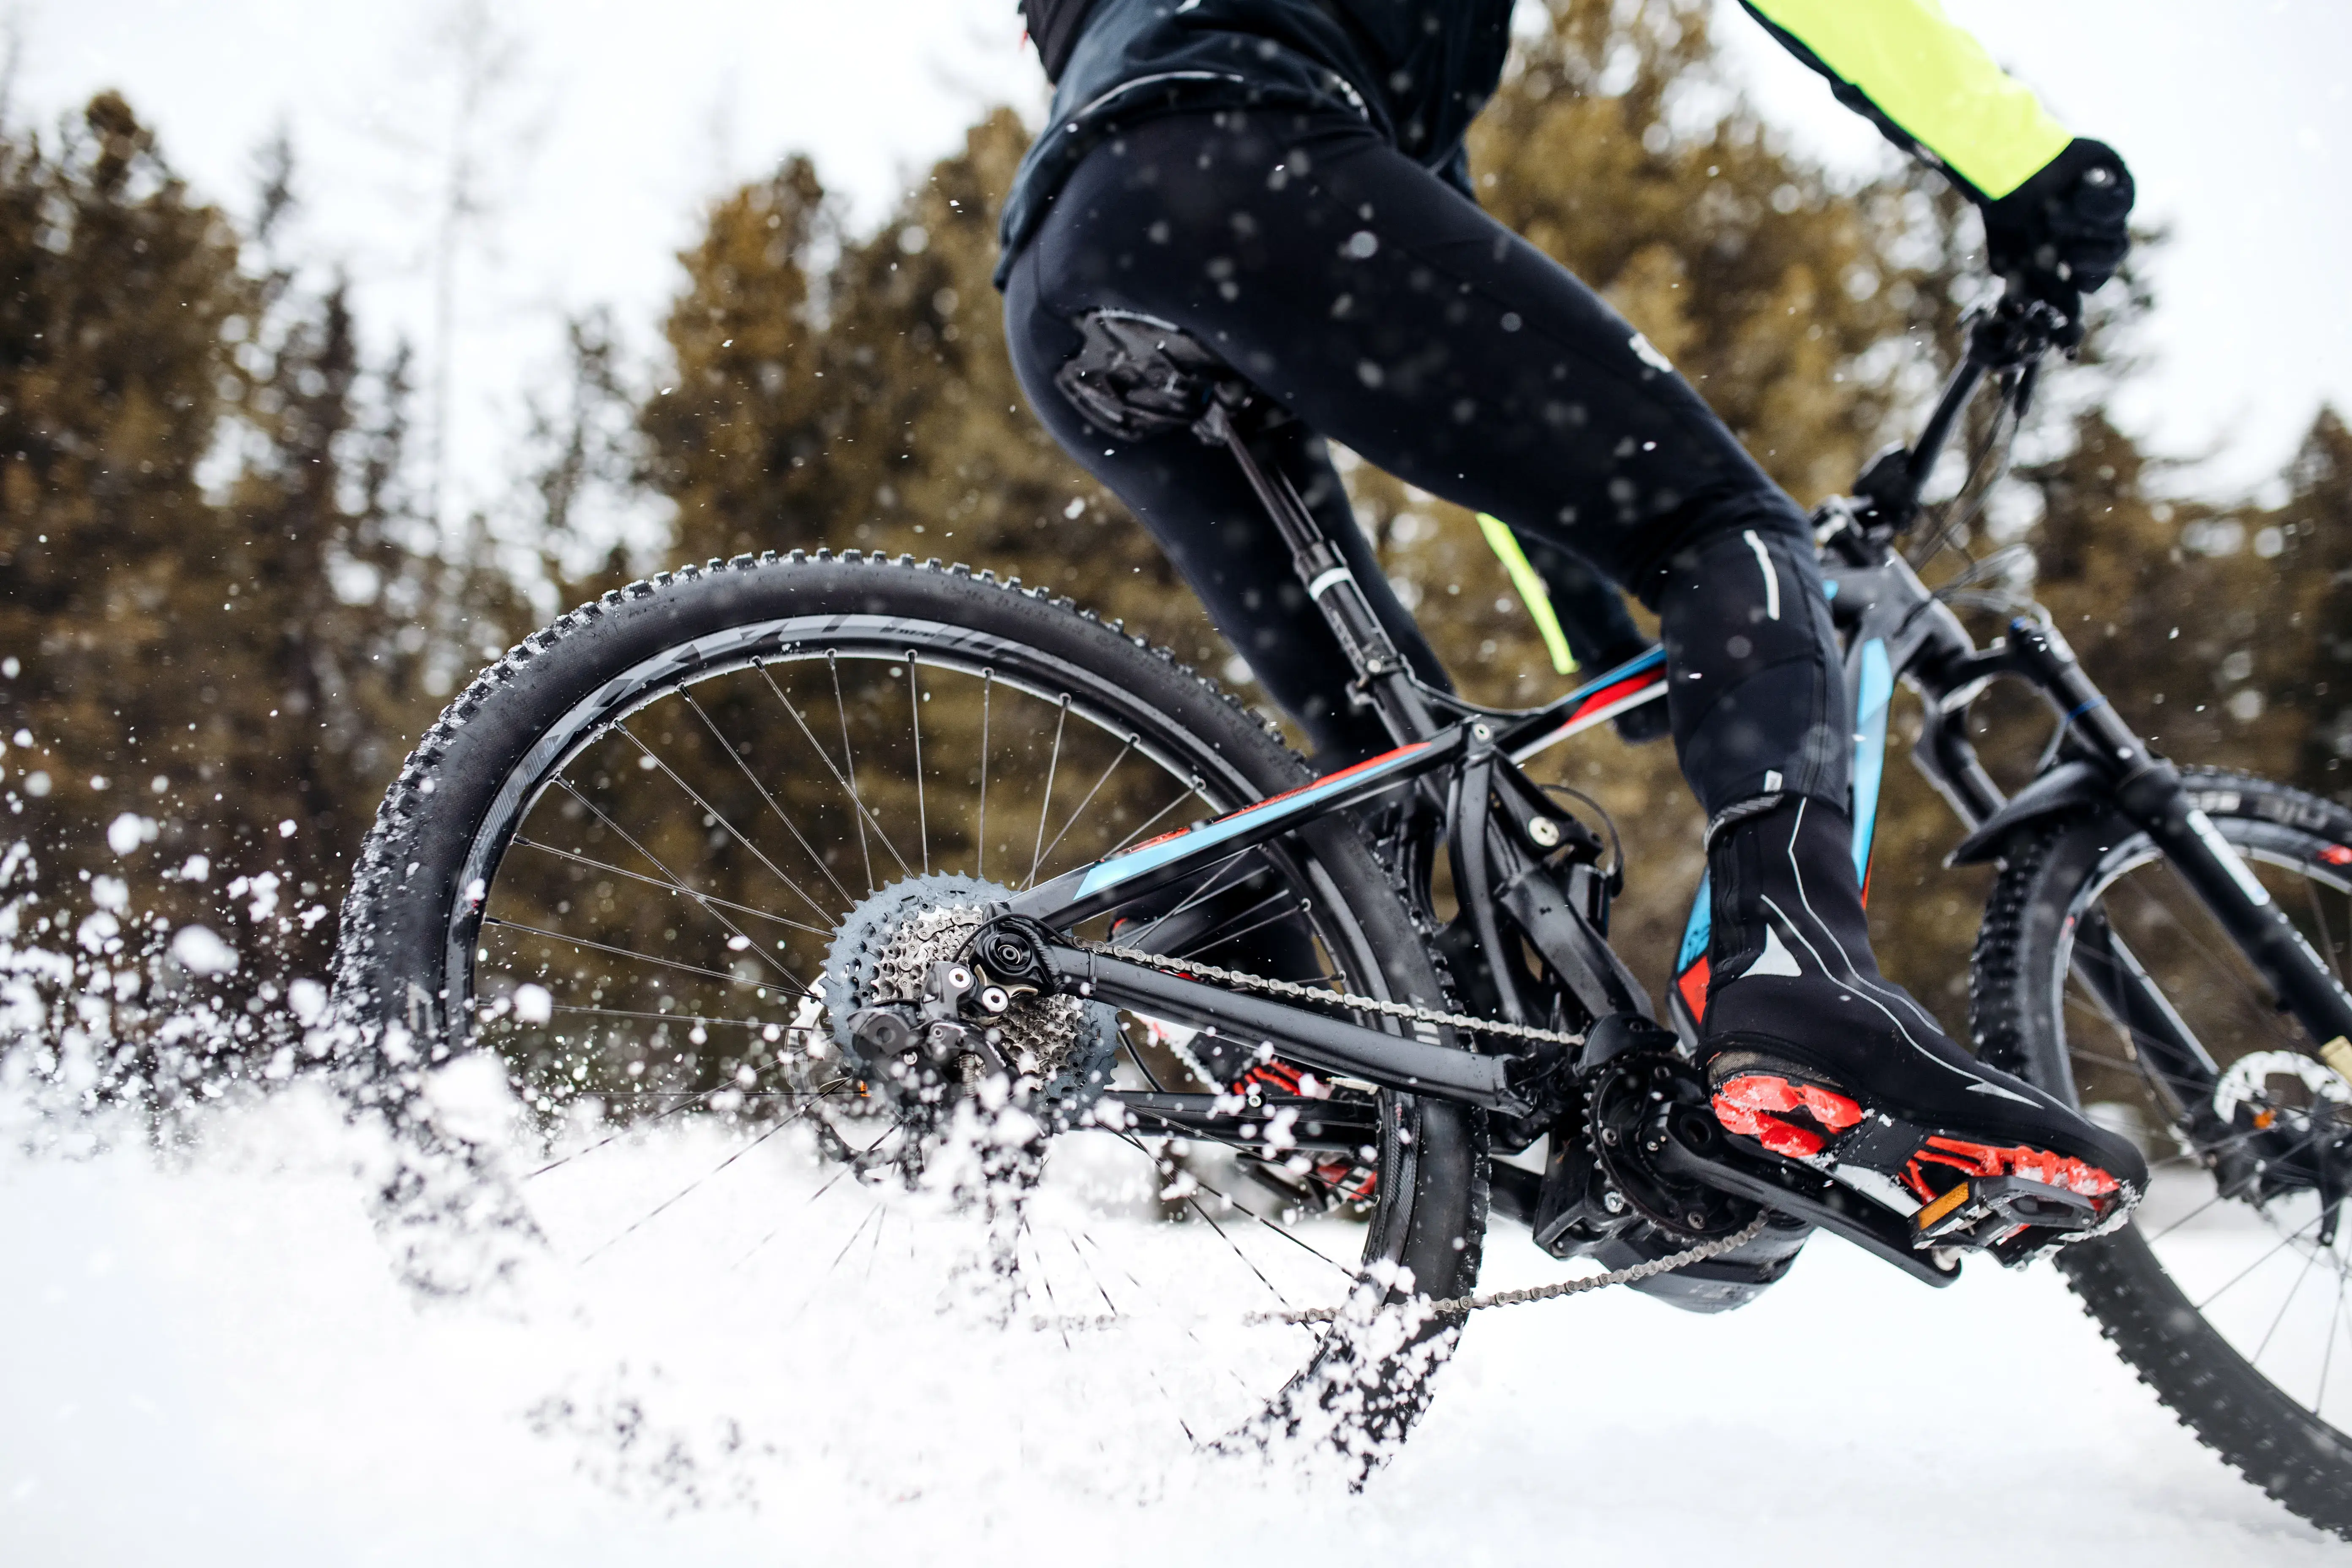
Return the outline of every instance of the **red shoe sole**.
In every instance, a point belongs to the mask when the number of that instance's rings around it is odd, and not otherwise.
[[[1726,1132],[1754,1139],[1770,1153],[1800,1159],[1816,1156],[1863,1120],[1864,1109],[1853,1100],[1831,1089],[1759,1072],[1736,1075],[1714,1091],[1711,1104]],[[1973,1177],[2017,1176],[2093,1198],[2110,1197],[2122,1184],[2111,1174],[2084,1160],[2023,1145],[1994,1145],[1934,1133],[1925,1133],[1901,1170],[1881,1173],[1897,1178],[1925,1205],[1940,1194],[1927,1180],[1923,1166],[1939,1165]],[[1782,1119],[1801,1112],[1812,1123],[1809,1126]]]
[[[1862,1121],[1863,1110],[1854,1100],[1821,1087],[1761,1074],[1743,1074],[1728,1080],[1715,1090],[1711,1102],[1718,1121],[1727,1132],[1756,1138],[1769,1152],[1802,1159],[1821,1152],[1831,1136],[1845,1131]],[[1782,1116],[1802,1110],[1816,1123],[1819,1131],[1782,1120]]]

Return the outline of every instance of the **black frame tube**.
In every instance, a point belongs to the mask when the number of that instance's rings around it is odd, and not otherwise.
[[[1111,956],[1055,942],[1039,949],[1058,990],[1121,1005],[1161,1018],[1218,1031],[1249,1045],[1274,1044],[1286,1059],[1337,1077],[1354,1078],[1408,1093],[1435,1093],[1449,1100],[1523,1116],[1534,1109],[1508,1080],[1509,1057],[1482,1056],[1433,1040],[1391,1034],[1252,994],[1233,991]]]

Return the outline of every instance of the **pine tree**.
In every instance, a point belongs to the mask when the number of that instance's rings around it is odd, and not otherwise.
[[[2257,560],[2265,560],[2286,614],[2270,618],[2298,645],[2293,657],[2271,661],[2262,679],[2267,707],[2273,712],[2293,715],[2300,733],[2288,775],[2306,788],[2352,802],[2352,432],[2332,408],[2322,409],[2287,472],[2288,500],[2261,521],[2252,541]],[[2265,548],[2275,540],[2275,554],[2265,557]]]
[[[44,871],[39,930],[61,942],[90,903],[121,930],[87,948],[88,960],[124,963],[189,922],[216,928],[247,950],[225,999],[268,1001],[289,975],[323,975],[344,871],[384,784],[472,651],[524,625],[520,604],[493,566],[451,565],[405,490],[406,361],[371,373],[341,283],[310,294],[272,254],[267,237],[291,201],[290,165],[281,154],[268,168],[257,244],[243,241],[225,214],[193,199],[121,98],[97,98],[47,153],[35,138],[0,137],[0,335],[8,345],[0,365],[0,675],[9,830],[33,847]],[[110,1029],[136,1037],[146,1000],[119,992]],[[240,1013],[215,1046],[260,1039],[251,1015]],[[168,963],[152,973],[168,995],[190,978]]]

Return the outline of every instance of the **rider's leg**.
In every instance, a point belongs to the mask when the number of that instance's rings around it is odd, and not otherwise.
[[[1358,125],[1337,117],[1225,116],[1148,121],[1082,164],[1016,270],[1014,306],[1050,316],[1113,305],[1164,317],[1208,343],[1310,424],[1409,482],[1563,543],[1657,605],[1671,658],[1673,726],[1686,776],[1718,828],[1713,843],[1723,964],[1703,1028],[1734,1130],[1796,1147],[1777,1127],[1818,1137],[1818,1156],[1904,1176],[1930,1135],[1968,1146],[1979,1164],[2029,1166],[2112,1194],[2146,1178],[2131,1147],[2011,1078],[1978,1066],[1871,963],[1844,814],[1850,769],[1842,676],[1804,518],[1649,345],[1578,280]],[[1059,402],[1045,376],[1024,371],[1041,408]],[[1872,1142],[1880,1122],[1905,1130]]]
[[[1583,675],[1594,678],[1647,650],[1649,644],[1626,610],[1622,591],[1580,556],[1545,537],[1530,535],[1519,540],[1523,550],[1542,582],[1570,651]]]
[[[1552,541],[1653,603],[1675,564],[1722,534],[1806,541],[1808,522],[1658,353],[1580,281],[1351,119],[1190,115],[1147,121],[1084,161],[1010,275],[1007,332],[1032,401],[1055,432],[1143,513],[1232,633],[1234,618],[1282,619],[1262,593],[1253,611],[1235,584],[1289,577],[1277,548],[1262,541],[1236,574],[1230,517],[1255,505],[1181,433],[1123,444],[1086,427],[1050,381],[1078,342],[1071,321],[1088,309],[1122,308],[1170,320],[1209,345],[1306,422],[1415,486],[1501,518],[1524,538]],[[1681,638],[1686,673],[1715,691],[1732,673],[1717,641]],[[1691,780],[1711,812],[1737,796],[1701,766]],[[1835,666],[1818,645],[1805,650],[1824,680]],[[1259,625],[1234,636],[1244,652],[1274,627]],[[1196,488],[1215,505],[1170,494]]]
[[[1034,247],[1007,279],[1006,319],[1010,355],[1033,407],[1056,440],[1124,501],[1152,534],[1267,692],[1306,731],[1319,765],[1328,768],[1372,756],[1394,744],[1374,712],[1348,698],[1352,672],[1333,632],[1306,598],[1286,547],[1233,459],[1181,430],[1143,442],[1116,442],[1087,424],[1053,384],[1053,375],[1079,349],[1078,311],[1116,300],[1045,303],[1038,295]],[[1286,476],[1330,540],[1342,551],[1375,613],[1422,679],[1450,690],[1444,668],[1390,586],[1352,514],[1323,441],[1295,421],[1255,438],[1252,451],[1264,467]]]

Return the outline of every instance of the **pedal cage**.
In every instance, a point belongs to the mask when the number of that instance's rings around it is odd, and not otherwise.
[[[2016,1176],[1966,1177],[1911,1216],[1916,1247],[1958,1245],[1983,1248],[2007,1264],[2021,1237],[2032,1244],[2028,1250],[2038,1250],[2042,1238],[2027,1235],[2032,1231],[2068,1233],[2094,1229],[2100,1219],[2095,1203],[2067,1189]]]

